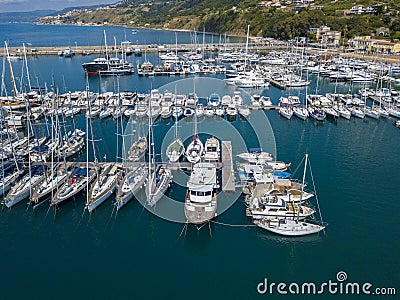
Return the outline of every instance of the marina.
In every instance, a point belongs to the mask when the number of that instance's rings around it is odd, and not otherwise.
[[[390,65],[341,60],[324,63],[324,71],[308,64],[315,59],[309,57],[296,67],[292,64],[302,56],[295,49],[267,54],[273,57],[285,57],[287,63],[282,67],[261,62],[265,57],[253,58],[248,76],[261,76],[268,86],[246,88],[236,84],[227,84],[226,79],[247,74],[233,67],[234,62],[221,61],[227,72],[189,72],[183,75],[139,76],[137,66],[147,60],[155,66],[160,65],[158,51],[125,58],[136,69],[131,75],[87,76],[81,64],[94,60],[98,55],[75,56],[71,59],[55,56],[26,57],[33,88],[28,90],[25,59],[12,62],[16,94],[9,81],[9,62],[4,60],[5,88],[2,95],[2,140],[3,200],[11,191],[24,190],[23,199],[9,208],[6,200],[0,215],[0,224],[6,246],[4,255],[21,254],[16,268],[22,270],[24,264],[39,268],[39,262],[25,257],[22,250],[27,240],[50,244],[44,252],[36,244],[31,247],[40,258],[58,262],[58,266],[46,266],[45,271],[57,274],[59,266],[67,273],[74,272],[77,262],[82,263],[82,253],[96,249],[82,272],[104,274],[103,269],[124,276],[106,279],[107,284],[128,286],[132,278],[144,286],[137,288],[137,294],[144,297],[160,295],[145,278],[153,276],[156,265],[166,266],[158,274],[165,278],[159,288],[172,292],[174,268],[183,271],[195,260],[201,265],[193,278],[213,284],[207,277],[211,266],[221,263],[240,272],[248,272],[248,260],[240,259],[245,251],[258,252],[268,247],[272,262],[263,262],[246,278],[227,292],[217,287],[216,295],[235,298],[239,295],[256,295],[254,287],[266,274],[266,268],[274,268],[274,279],[291,272],[308,275],[307,281],[334,275],[339,269],[348,271],[354,279],[371,280],[362,276],[374,267],[381,277],[373,283],[395,285],[391,274],[398,274],[398,261],[390,251],[399,244],[390,235],[398,222],[392,212],[399,208],[396,200],[397,174],[388,174],[388,170],[399,165],[398,118],[396,114],[399,108],[397,74],[383,75],[380,68],[390,71]],[[330,78],[343,64],[351,69],[372,72],[374,81],[337,80]],[[90,296],[80,279],[71,279],[73,286],[65,295],[70,296],[82,288],[82,296]],[[20,189],[24,182],[33,183],[37,167],[45,167],[47,175],[27,189]],[[168,222],[160,218],[166,210],[172,210],[180,221]],[[216,269],[215,273],[221,280],[220,284],[229,284],[226,270]],[[177,265],[175,260],[167,261],[159,255],[159,250],[172,257],[179,256],[183,263]],[[290,87],[295,74],[308,84],[300,87]],[[39,292],[40,278],[33,278],[28,285],[34,292]],[[368,259],[376,252],[388,254],[385,261]],[[314,260],[317,252],[328,255],[331,262]],[[293,114],[289,119],[279,113],[282,107]],[[361,255],[346,260],[346,253],[355,251]],[[51,72],[62,68],[64,74],[56,73],[53,82]],[[100,286],[93,294],[99,297],[104,288]],[[320,109],[325,116],[319,121],[316,114]],[[105,280],[99,274],[88,281]],[[375,108],[379,111],[379,118],[371,117]],[[192,282],[184,290],[199,287]],[[372,244],[369,235],[374,235],[378,242]],[[138,261],[135,256],[144,254],[146,258]],[[6,262],[4,267],[11,268],[14,262]],[[187,197],[194,191],[199,198]],[[256,121],[264,131],[258,133]],[[381,220],[378,228],[372,219]],[[209,260],[218,251],[222,255]],[[6,280],[11,288],[17,284]],[[271,80],[285,88],[275,87]],[[209,227],[197,230],[203,223]],[[57,280],[46,277],[54,285]],[[277,214],[274,205],[282,209]],[[299,274],[295,280],[305,280]],[[66,281],[67,275],[59,274]]]

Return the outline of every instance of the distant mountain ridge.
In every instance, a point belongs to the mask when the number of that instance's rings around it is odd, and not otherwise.
[[[25,12],[6,12],[0,13],[0,23],[32,23],[37,22],[40,18],[45,16],[54,14],[57,11],[53,10],[35,10],[37,11]]]
[[[246,34],[247,25],[250,25],[250,35],[278,38],[285,40],[300,37],[316,38],[310,33],[310,28],[316,28],[322,26],[327,26],[336,31],[340,31],[345,40],[358,35],[366,35],[375,34],[379,28],[384,28],[387,33],[385,38],[394,41],[400,40],[400,0],[337,0],[333,1],[319,0],[286,0],[276,1],[248,0],[123,0],[113,4],[70,8],[64,10],[47,17],[42,17],[37,23],[44,24],[106,25],[114,25],[138,27],[148,27],[164,29],[170,29],[203,30],[217,33]],[[362,8],[356,11],[351,9],[355,8]]]

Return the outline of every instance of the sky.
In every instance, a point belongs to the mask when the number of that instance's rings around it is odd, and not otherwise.
[[[76,6],[92,5],[99,4],[106,4],[115,3],[119,0],[0,0],[0,12],[18,12],[40,10],[49,10],[47,9],[56,10],[60,10],[64,8]]]

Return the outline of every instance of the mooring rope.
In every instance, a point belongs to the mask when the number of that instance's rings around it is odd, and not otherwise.
[[[216,224],[225,226],[234,227],[254,227],[258,225],[253,224],[230,224],[214,221],[210,221]]]

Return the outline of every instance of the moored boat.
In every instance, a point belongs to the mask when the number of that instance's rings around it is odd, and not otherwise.
[[[194,166],[187,184],[187,191],[185,199],[184,211],[188,223],[199,225],[208,222],[216,216],[217,212],[217,191],[218,187],[215,164],[211,163],[196,163]]]

